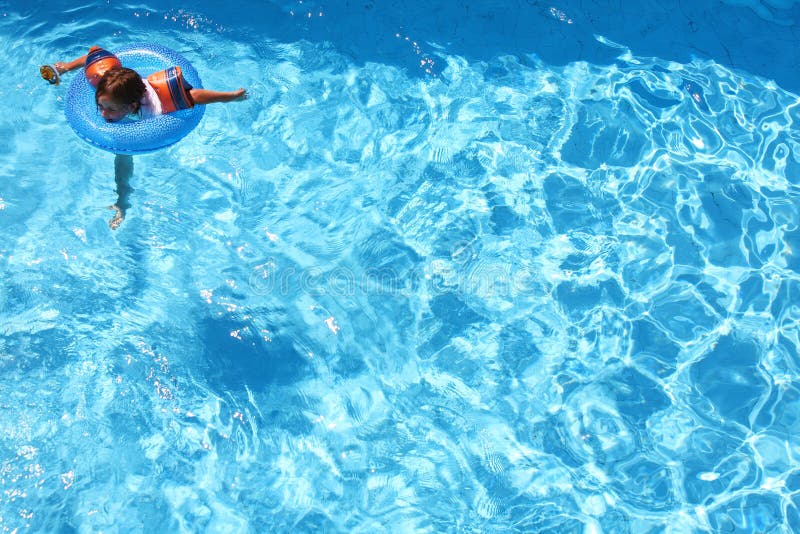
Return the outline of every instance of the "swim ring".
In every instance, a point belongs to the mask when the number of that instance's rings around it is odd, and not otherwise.
[[[95,101],[95,90],[84,75],[79,75],[73,80],[67,93],[65,112],[67,121],[78,135],[93,146],[117,154],[134,155],[148,153],[170,146],[183,138],[198,125],[204,113],[205,106],[197,105],[192,108],[141,120],[126,119],[112,123],[106,122],[97,109]],[[181,67],[184,79],[195,88],[202,88],[202,83],[196,70],[183,56],[168,48],[152,44],[135,44],[114,51],[124,67],[136,70],[142,77],[173,66]]]

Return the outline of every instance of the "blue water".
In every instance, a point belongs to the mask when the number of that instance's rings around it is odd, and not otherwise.
[[[0,532],[797,532],[800,528],[799,438],[800,158],[796,23],[800,9],[794,2],[700,2],[630,9],[609,3],[417,4],[288,2],[206,4],[183,9],[150,4],[0,2],[0,357]],[[91,43],[112,48],[139,41],[156,41],[187,56],[211,89],[249,88],[249,101],[209,106],[200,126],[176,146],[134,160],[132,206],[118,231],[107,227],[114,194],[113,155],[91,148],[69,129],[63,115],[65,89],[38,80],[38,65],[81,55]]]

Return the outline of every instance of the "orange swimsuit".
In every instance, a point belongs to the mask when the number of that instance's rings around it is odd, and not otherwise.
[[[113,54],[97,46],[92,46],[87,54],[84,69],[85,75],[90,84],[95,88],[105,72],[114,68],[120,68],[122,65],[118,58]]]

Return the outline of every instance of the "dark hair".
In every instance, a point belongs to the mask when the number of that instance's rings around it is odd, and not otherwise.
[[[95,99],[97,105],[99,106],[99,96],[106,95],[116,102],[123,103],[127,105],[135,104],[137,111],[140,102],[146,91],[144,83],[140,75],[135,71],[131,69],[122,67],[117,67],[106,71],[100,79],[96,88]]]

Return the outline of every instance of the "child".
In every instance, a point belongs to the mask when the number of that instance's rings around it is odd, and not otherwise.
[[[109,122],[115,122],[135,113],[144,119],[162,114],[206,104],[242,100],[248,96],[242,87],[235,91],[225,92],[194,88],[183,80],[180,67],[172,67],[143,78],[133,70],[124,68],[117,57],[103,49],[95,46],[90,49],[88,54],[67,62],[58,62],[52,65],[41,66],[40,70],[41,76],[52,84],[58,84],[62,73],[74,70],[83,66],[87,80],[96,88],[95,99],[98,109],[105,120]],[[176,84],[183,90],[181,94],[169,93],[168,84]]]
[[[60,74],[83,67],[88,81],[95,87],[95,100],[98,110],[106,121],[115,122],[134,114],[142,118],[148,118],[201,105],[247,99],[247,92],[242,87],[235,91],[223,92],[192,88],[183,78],[180,67],[172,67],[143,78],[134,70],[122,67],[118,57],[97,46],[90,48],[89,53],[66,63],[61,62],[40,67],[40,75],[52,84],[60,83]],[[118,196],[117,202],[109,208],[116,212],[108,224],[112,230],[117,229],[124,219],[128,206],[128,196],[131,190],[129,182],[133,172],[133,161],[131,156],[117,155],[115,159],[115,180]],[[178,86],[179,91],[169,90]]]

